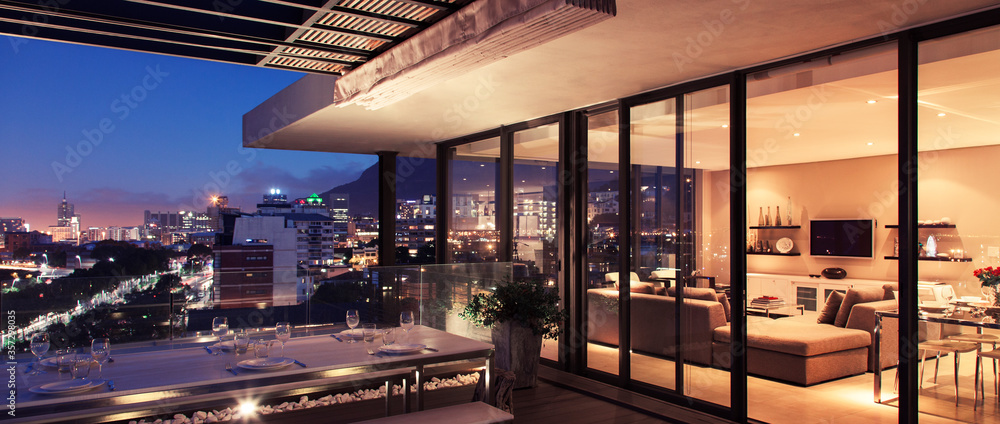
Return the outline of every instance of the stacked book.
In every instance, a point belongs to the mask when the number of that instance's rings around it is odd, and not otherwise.
[[[755,308],[768,309],[773,308],[784,307],[785,303],[783,299],[777,297],[769,296],[763,296],[756,298],[751,301],[751,307]]]

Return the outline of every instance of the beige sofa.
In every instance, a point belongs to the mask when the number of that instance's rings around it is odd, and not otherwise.
[[[674,320],[676,308],[676,298],[662,294],[652,294],[634,291],[631,295],[631,347],[633,351],[675,358],[677,352]],[[703,365],[713,365],[713,331],[716,327],[725,326],[727,322],[724,306],[718,301],[712,301],[690,298],[684,298],[684,321],[690,325],[681,330],[685,348],[684,359]],[[610,289],[592,289],[588,291],[588,333],[590,341],[616,346],[619,342],[618,290]]]
[[[876,362],[873,353],[873,345],[876,311],[896,309],[895,300],[880,300],[853,304],[843,327],[817,323],[815,315],[780,318],[748,317],[748,372],[755,375],[808,385],[874,370],[877,365],[883,368],[895,366],[897,357],[897,324],[895,320],[883,320],[881,360]],[[730,367],[730,330],[725,306],[721,302],[686,297],[684,303],[686,328],[682,330],[686,360],[699,364],[726,368]],[[656,289],[660,294],[648,294],[649,290],[634,284],[631,295],[631,347],[633,351],[675,358],[676,351],[674,322],[676,299],[665,294],[663,289]],[[588,293],[588,333],[590,341],[617,346],[619,341],[618,289],[590,289]]]
[[[875,370],[875,367],[887,368],[896,365],[898,346],[898,321],[889,319],[883,320],[881,334],[880,357],[877,361],[874,355],[874,344],[876,317],[875,312],[896,309],[896,301],[891,299],[870,301],[851,305],[845,326],[841,327],[831,324],[817,323],[814,315],[776,319],[757,317],[747,317],[747,367],[750,374],[806,385],[810,385],[834,379]],[[715,328],[715,365],[729,369],[731,330],[729,326]],[[874,293],[873,289],[859,289]],[[883,296],[881,290],[876,295]]]

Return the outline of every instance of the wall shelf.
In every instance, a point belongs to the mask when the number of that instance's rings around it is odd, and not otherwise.
[[[801,228],[800,226],[796,225],[794,226],[750,226],[749,229],[797,229]]]
[[[928,261],[951,262],[971,262],[973,258],[964,257],[966,258],[950,258],[928,257],[918,257],[918,260],[923,261]],[[897,260],[900,259],[896,256],[885,256],[884,259],[891,260]]]
[[[937,225],[918,225],[918,229],[922,229],[929,228],[933,229],[938,228],[957,228],[957,226],[953,224],[941,224]],[[885,228],[890,229],[898,229],[898,225],[894,224],[884,225]]]
[[[772,252],[747,252],[747,255],[761,255],[784,256],[801,256],[801,253],[793,252],[788,253]]]

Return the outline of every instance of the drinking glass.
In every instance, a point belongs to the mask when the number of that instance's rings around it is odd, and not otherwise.
[[[396,334],[393,327],[388,328],[384,329],[383,336],[383,344],[387,346],[395,343]]]
[[[96,338],[92,341],[91,356],[97,361],[99,368],[99,379],[103,378],[103,364],[107,362],[110,356],[110,342],[108,338]]]
[[[74,379],[85,379],[89,374],[93,358],[89,355],[83,354],[77,354],[74,359],[71,374]]]
[[[212,328],[213,332],[219,339],[219,344],[222,345],[222,337],[228,333],[228,319],[225,317],[213,317]]]
[[[237,354],[242,354],[246,353],[249,343],[249,335],[245,329],[240,329],[235,333],[234,342],[234,348]]]
[[[265,359],[269,357],[269,352],[272,345],[274,341],[257,340],[253,346],[254,357],[257,358]]]
[[[347,311],[346,316],[346,323],[351,330],[355,329],[359,325],[360,321],[359,315],[357,310],[352,309]],[[353,343],[357,341],[353,336],[353,331],[352,333],[352,337],[348,337],[348,342]]]
[[[277,322],[275,329],[275,337],[281,344],[281,356],[284,357],[283,350],[286,342],[290,339],[291,335],[291,326],[289,322]]]
[[[73,362],[75,359],[76,352],[71,349],[59,349],[56,353],[56,358],[57,368],[58,372],[63,373],[67,373],[72,370]]]
[[[409,342],[409,332],[413,329],[414,325],[414,316],[413,311],[402,311],[400,317],[401,328],[403,332],[402,338],[404,342]]]
[[[31,352],[37,357],[32,371],[27,375],[39,375],[47,373],[41,369],[41,359],[50,347],[50,340],[48,332],[39,332],[32,335],[30,345]]]
[[[373,355],[375,354],[375,336],[377,332],[376,324],[372,323],[366,323],[362,325],[362,333],[364,345],[366,350],[368,354]]]

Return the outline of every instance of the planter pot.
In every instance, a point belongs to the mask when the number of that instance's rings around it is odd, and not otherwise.
[[[513,389],[536,387],[537,383],[537,372],[539,364],[542,340],[542,336],[533,334],[529,328],[517,323],[506,322],[494,326],[492,330],[492,340],[495,347],[495,367],[515,372],[516,377]]]

